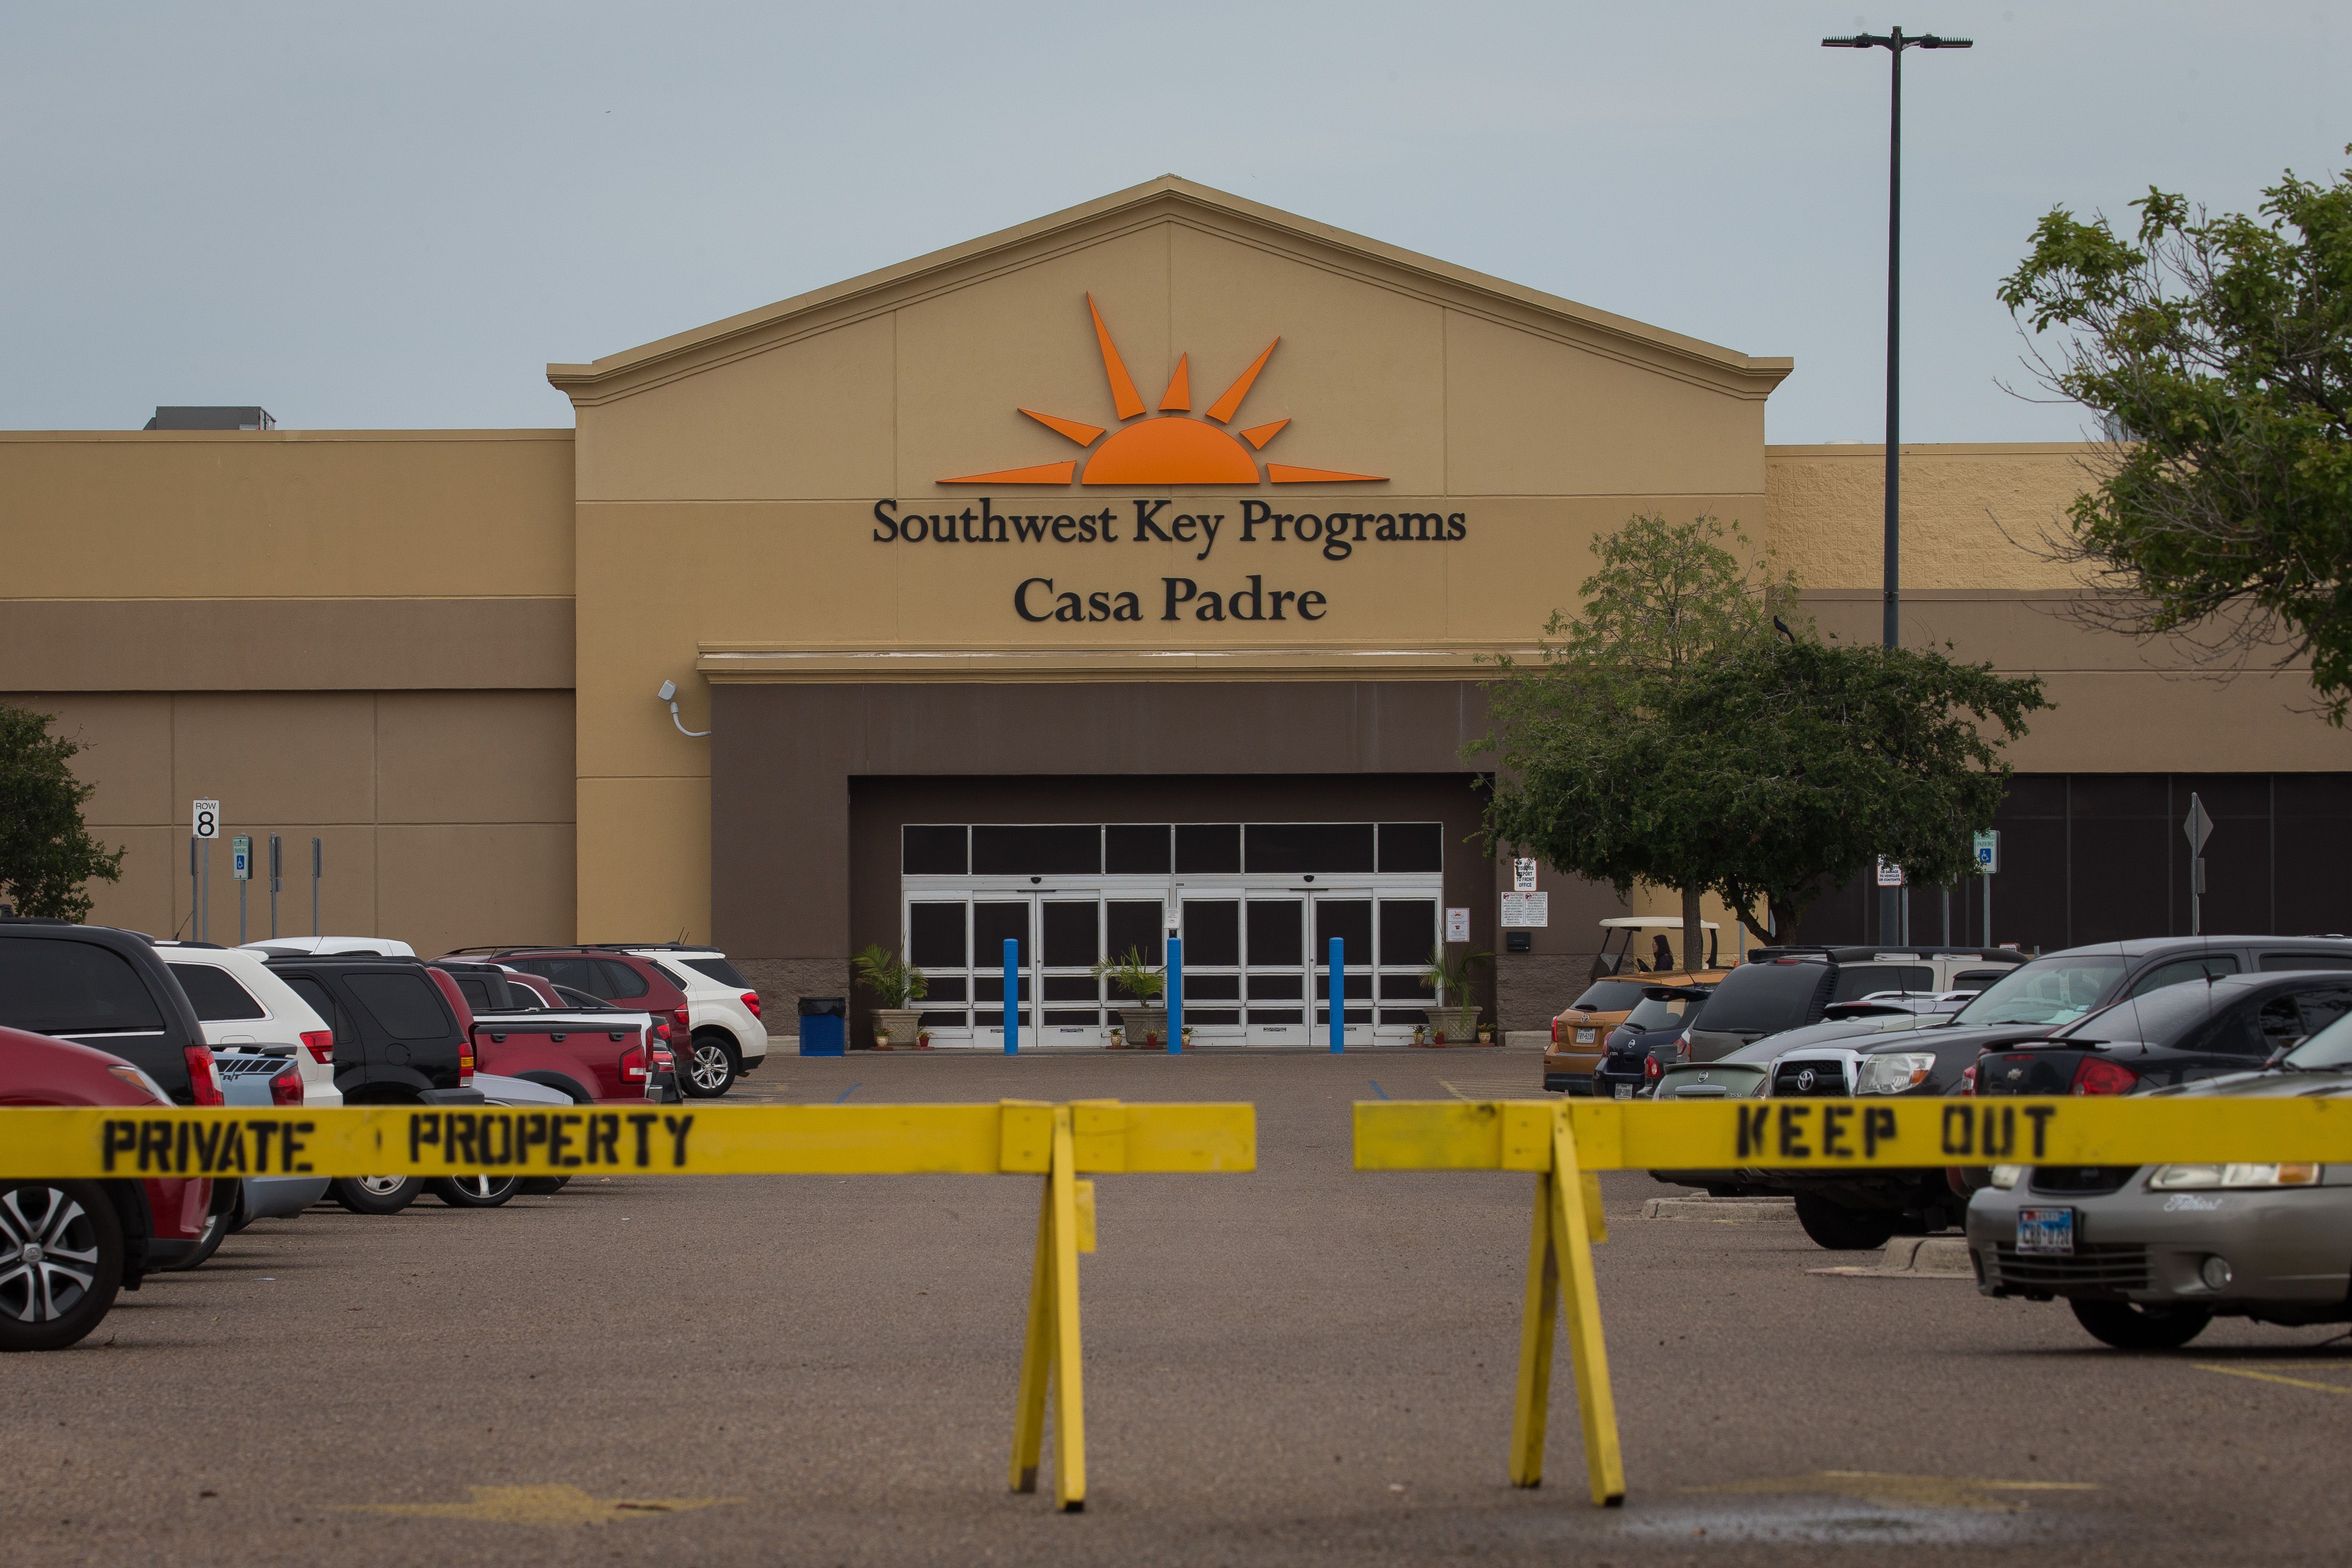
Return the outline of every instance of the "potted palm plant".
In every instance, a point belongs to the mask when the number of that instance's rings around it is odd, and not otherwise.
[[[1450,952],[1444,943],[1433,947],[1422,982],[1437,989],[1445,1001],[1424,1009],[1437,1044],[1468,1044],[1476,1038],[1478,1008],[1467,1001],[1475,972],[1492,962],[1492,952],[1467,950],[1466,944],[1456,944],[1463,950]]]
[[[858,984],[873,995],[877,1005],[873,1015],[876,1032],[891,1047],[919,1045],[921,1010],[908,1005],[927,995],[928,983],[923,973],[878,944],[870,944],[852,961]]]
[[[1092,967],[1097,979],[1108,976],[1117,989],[1132,1001],[1122,1004],[1116,995],[1111,999],[1119,1011],[1125,1045],[1147,1049],[1163,1043],[1167,1035],[1167,1015],[1164,998],[1166,984],[1166,970],[1152,968],[1145,962],[1139,948],[1131,946],[1125,954],[1098,963]]]

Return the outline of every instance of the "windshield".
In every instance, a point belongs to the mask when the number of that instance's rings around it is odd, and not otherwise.
[[[2286,1067],[2306,1070],[2352,1068],[2352,1013],[2347,1013],[2313,1034],[2305,1043],[2282,1058]]]
[[[2071,1022],[2087,1013],[2120,979],[2126,963],[2122,956],[2055,956],[2022,965],[1981,993],[1950,1019],[1953,1026],[2054,1025]]]
[[[1801,1025],[1817,1016],[1816,994],[1826,989],[1830,971],[1821,963],[1785,961],[1741,965],[1731,972],[1710,996],[1705,1020],[1709,1030],[1769,1034]]]
[[[2213,1017],[2216,1010],[2213,988],[2209,984],[2175,984],[2147,994],[2126,997],[2056,1032],[2056,1037],[2103,1041],[2137,1041],[2167,1047],[2179,1046],[2189,1034]],[[2239,1000],[2244,993],[2231,993],[2224,1002]]]
[[[1685,998],[1658,999],[1644,998],[1629,1015],[1625,1022],[1627,1026],[1644,1032],[1669,1026],[1682,1022],[1691,1003]]]
[[[1645,986],[1634,981],[1598,981],[1570,1005],[1570,1009],[1590,1012],[1626,1011],[1643,1000]]]

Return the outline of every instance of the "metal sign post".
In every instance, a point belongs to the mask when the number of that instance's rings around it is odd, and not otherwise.
[[[192,805],[192,850],[196,871],[192,922],[195,940],[208,942],[209,868],[209,843],[220,836],[220,802],[215,799],[197,799]]]
[[[320,934],[320,881],[322,875],[322,840],[315,836],[311,840],[311,869],[313,932],[314,938]]]
[[[1974,862],[1984,884],[1984,945],[1989,948],[1994,945],[1992,932],[1992,878],[1999,870],[2000,833],[1997,830],[1974,833],[1972,842]]]
[[[2201,852],[2212,831],[2212,823],[2197,793],[2192,793],[2188,813],[2181,826],[2191,847],[2190,936],[2201,935],[2201,898],[2205,890],[2205,864]]]
[[[273,833],[268,836],[269,922],[269,936],[274,941],[278,936],[278,897],[282,886],[282,841],[279,835]]]
[[[232,837],[232,877],[237,886],[238,908],[238,944],[243,946],[247,939],[247,894],[252,873],[252,838],[247,835],[238,835]]]

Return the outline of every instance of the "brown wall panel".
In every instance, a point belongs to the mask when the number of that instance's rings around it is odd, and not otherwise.
[[[53,694],[0,697],[0,700],[62,716],[52,732],[77,733],[93,743],[74,760],[78,775],[99,787],[88,819],[101,843],[128,849],[120,883],[92,883],[93,920],[160,934],[191,934],[187,808],[198,794],[222,800],[224,837],[211,846],[211,940],[233,942],[238,930],[229,836],[253,837],[256,875],[248,891],[248,936],[268,935],[267,835],[283,837],[282,933],[310,931],[310,838],[325,840],[320,921],[329,933],[395,936],[425,950],[502,940],[571,940],[576,886],[569,692],[531,691]]]
[[[73,740],[86,748],[73,763],[79,778],[95,785],[95,793],[84,805],[84,821],[90,825],[160,824],[173,819],[175,790],[171,774],[173,698],[163,694],[69,692],[3,699],[12,704],[53,716],[49,734]]]
[[[389,692],[376,698],[379,794],[378,819],[385,823],[570,823],[574,816],[572,700],[569,692],[498,691],[490,692]]]
[[[574,660],[574,612],[570,597],[231,599],[22,599],[0,602],[0,667],[18,687],[34,689],[162,691],[530,688],[571,688]]]
[[[369,823],[377,816],[375,700],[372,693],[186,693],[175,699],[173,713],[173,799],[184,812],[186,802],[199,796],[220,799],[226,822],[251,823],[299,818]]]
[[[375,830],[378,924],[383,931],[408,941],[427,957],[462,946],[571,940],[574,844],[571,824],[381,825]]]

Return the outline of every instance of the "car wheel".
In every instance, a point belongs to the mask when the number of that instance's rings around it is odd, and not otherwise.
[[[95,1184],[75,1182],[23,1181],[0,1184],[0,1352],[65,1349],[85,1337],[107,1314],[120,1288],[126,1254],[120,1222],[110,1200]]]
[[[466,1208],[484,1208],[499,1206],[509,1201],[521,1186],[522,1177],[477,1175],[435,1178],[428,1184],[434,1194],[448,1206]]]
[[[531,1177],[520,1179],[520,1192],[528,1195],[549,1195],[561,1192],[572,1178],[566,1177]]]
[[[349,1212],[365,1215],[390,1215],[399,1213],[415,1201],[424,1188],[423,1177],[367,1176],[355,1178],[336,1178],[331,1185],[331,1194]]]
[[[2100,1342],[2116,1348],[2129,1350],[2168,1350],[2179,1348],[2197,1337],[2210,1323],[2212,1313],[2203,1309],[2173,1305],[2143,1305],[2130,1301],[2075,1299],[2069,1302],[2080,1325]]]
[[[680,1087],[689,1098],[717,1098],[726,1093],[737,1076],[737,1057],[733,1046],[717,1035],[704,1034],[692,1037],[688,1065]]]
[[[1889,1211],[1853,1210],[1818,1194],[1801,1193],[1794,1197],[1796,1214],[1805,1232],[1818,1245],[1830,1250],[1866,1250],[1883,1247],[1894,1234],[1898,1215]]]

